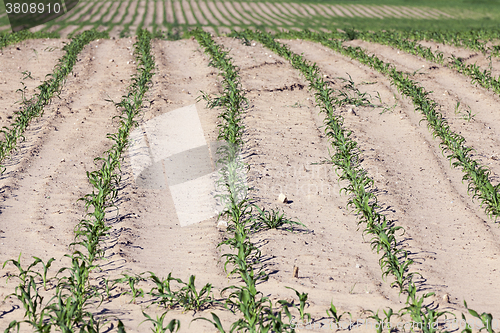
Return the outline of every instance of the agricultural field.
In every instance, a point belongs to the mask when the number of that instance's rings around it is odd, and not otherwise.
[[[445,6],[445,0],[403,6],[398,2],[271,2],[151,1],[83,1],[66,16],[25,33],[0,34],[0,241],[1,245],[0,328],[8,332],[313,332],[336,331],[373,332],[500,332],[499,230],[500,202],[500,41],[498,28],[489,26],[485,16],[495,21],[497,13],[488,4]]]

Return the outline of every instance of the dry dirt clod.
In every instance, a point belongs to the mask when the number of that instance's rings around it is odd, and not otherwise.
[[[228,223],[226,221],[222,220],[220,220],[217,225],[218,229],[221,230],[226,230],[228,225]]]
[[[298,276],[299,268],[296,266],[294,266],[293,271],[293,276],[294,278],[298,278]]]
[[[288,202],[287,197],[285,194],[281,193],[280,194],[278,198],[278,200],[282,203],[286,203]]]
[[[442,298],[445,303],[449,303],[450,299],[450,295],[448,294],[444,294]]]

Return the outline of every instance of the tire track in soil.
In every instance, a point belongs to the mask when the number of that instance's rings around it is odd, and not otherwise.
[[[377,255],[363,249],[359,244],[363,242],[353,223],[353,217],[347,214],[345,209],[347,198],[340,195],[336,177],[330,165],[310,165],[328,158],[328,143],[319,127],[322,123],[322,117],[317,115],[318,110],[314,106],[312,94],[307,91],[307,84],[288,63],[257,43],[251,47],[242,46],[239,41],[225,38],[222,44],[232,49],[230,55],[239,68],[243,87],[247,92],[250,107],[243,122],[247,129],[245,155],[250,166],[249,186],[257,189],[251,196],[261,208],[283,210],[288,218],[301,221],[314,232],[309,234],[287,232],[274,230],[262,232],[254,236],[252,241],[260,246],[271,274],[269,280],[259,286],[259,290],[274,300],[290,298],[295,295],[287,286],[309,294],[308,302],[310,306],[307,310],[317,319],[322,318],[332,299],[335,305],[353,313],[354,318],[361,316],[362,307],[375,308],[382,306],[398,306],[397,291],[380,288],[379,278],[381,274]],[[292,201],[288,204],[279,204],[277,198],[282,191]],[[294,265],[299,267],[299,279],[292,277]]]
[[[451,130],[465,137],[467,146],[473,147],[477,151],[473,155],[479,162],[493,170],[489,180],[495,184],[500,182],[500,165],[496,162],[500,155],[500,150],[496,147],[500,147],[500,116],[497,111],[500,100],[498,95],[479,86],[475,87],[470,83],[470,79],[452,69],[449,69],[387,46],[359,41],[354,41],[351,45],[359,45],[372,53],[376,53],[380,59],[393,63],[400,70],[411,73],[421,69],[425,70],[414,77],[415,81],[419,82],[428,92],[433,91],[429,96],[441,106],[439,110],[448,120]],[[469,107],[475,116],[470,122],[463,119],[454,112],[458,101],[462,104],[460,108]],[[461,185],[463,194],[466,189],[466,185]]]
[[[46,262],[50,257],[56,258],[51,270],[52,274],[60,268],[69,264],[67,257],[63,259],[64,254],[70,253],[68,246],[74,239],[74,227],[84,215],[84,205],[78,199],[92,190],[86,176],[86,171],[96,170],[92,159],[103,155],[104,151],[112,146],[106,134],[116,132],[116,123],[111,119],[119,113],[112,103],[106,102],[106,98],[119,99],[125,92],[131,76],[135,70],[135,65],[125,63],[130,59],[127,47],[132,46],[129,40],[123,39],[118,41],[106,40],[95,41],[84,48],[65,85],[60,100],[56,98],[40,120],[32,123],[26,135],[27,140],[23,145],[1,181],[2,203],[1,207],[0,240],[2,251],[2,262],[12,258],[17,259],[21,251],[24,265],[32,261],[31,256],[38,256]],[[3,325],[22,316],[21,311],[14,311],[0,320]],[[0,288],[1,299],[12,292],[15,285],[14,281]],[[9,266],[2,275],[15,272],[16,268]],[[113,55],[114,62],[109,62],[109,55]]]
[[[494,283],[500,265],[496,262],[499,236],[496,228],[488,225],[484,214],[476,203],[471,203],[466,193],[461,192],[461,171],[449,169],[449,162],[445,159],[425,126],[418,126],[419,118],[409,100],[403,100],[401,113],[385,113],[381,115],[374,109],[355,108],[355,117],[352,113],[345,116],[347,128],[353,129],[364,152],[366,168],[371,169],[375,184],[381,191],[386,190],[388,194],[379,196],[380,202],[393,206],[394,212],[389,215],[407,230],[405,248],[412,252],[418,263],[413,266],[428,280],[423,286],[441,296],[449,292],[451,304],[443,304],[441,297],[435,300],[443,306],[463,311],[463,298],[473,308],[492,313],[495,318],[500,314],[500,308],[495,300],[500,292]],[[341,75],[347,71],[357,83],[368,80],[380,82],[369,90],[377,88],[383,98],[391,93],[389,81],[370,69],[347,59],[322,46],[313,43],[293,41],[288,43],[296,53],[303,53],[307,59],[316,62],[329,77]]]
[[[29,40],[5,47],[0,52],[0,128],[10,125],[15,119],[14,111],[21,109],[22,105],[15,102],[22,101],[22,94],[15,91],[24,87],[20,82],[24,82],[27,88],[27,99],[37,92],[36,88],[46,80],[46,75],[52,73],[57,62],[66,53],[62,49],[68,41],[67,39],[45,39],[41,40]],[[32,79],[26,78],[24,81],[22,72],[31,72]],[[20,57],[23,60],[20,67]]]
[[[215,246],[221,241],[221,233],[216,226],[215,217],[186,227],[180,227],[169,189],[159,190],[145,189],[135,183],[128,152],[122,167],[124,186],[119,199],[120,216],[112,231],[115,238],[107,252],[110,262],[108,269],[110,275],[117,278],[124,270],[131,270],[134,274],[152,270],[158,277],[166,277],[169,273],[187,282],[191,274],[196,275],[196,285],[198,290],[207,283],[211,283],[215,289],[215,295],[218,299],[220,290],[229,284],[220,262],[220,256]],[[196,103],[196,99],[200,94],[200,90],[212,94],[217,93],[219,88],[215,69],[208,66],[209,59],[202,53],[196,41],[190,39],[173,42],[154,40],[152,49],[157,67],[153,81],[153,85],[147,95],[149,101],[138,126],[143,126],[148,120],[185,106],[196,104],[207,143],[215,141],[217,136],[216,118],[220,110],[205,110],[205,102]],[[117,302],[105,303],[104,307],[113,313],[125,312],[123,319],[128,331],[137,332],[139,323],[144,320],[140,307],[133,304],[126,304],[123,299]],[[180,310],[170,310],[168,317],[181,320],[182,327],[198,332],[213,332],[213,325],[203,321],[190,322],[193,318],[192,312],[184,313]],[[230,313],[217,311],[226,327],[235,320]],[[149,312],[155,311],[152,307]]]

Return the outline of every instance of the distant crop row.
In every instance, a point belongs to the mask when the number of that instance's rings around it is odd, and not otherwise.
[[[337,30],[333,20],[354,18],[367,19],[383,19],[387,18],[414,19],[430,19],[451,18],[449,14],[439,10],[421,7],[388,6],[372,5],[342,5],[318,4],[295,2],[267,2],[192,0],[147,0],[143,1],[131,0],[124,1],[81,1],[71,12],[56,20],[49,22],[43,27],[43,31],[54,31],[65,35],[94,27],[106,29],[112,35],[119,34],[123,36],[134,33],[137,28],[145,28],[155,31],[175,29],[181,31],[185,31],[190,28],[201,27],[209,28],[217,33],[236,28],[244,29],[253,27],[262,29],[266,28],[274,30],[281,29],[303,28]]]
[[[446,60],[443,53],[439,51],[434,51],[429,47],[423,46],[414,40],[401,38],[401,33],[393,31],[381,32],[357,32],[353,30],[349,30],[344,33],[334,33],[331,37],[350,40],[358,38],[377,43],[391,46],[414,55],[419,56],[429,61],[435,62],[456,70],[472,79],[472,84],[477,84],[487,89],[491,89],[500,96],[500,77],[496,78],[492,76],[491,68],[481,68],[475,64],[466,64],[463,59],[452,56]],[[490,57],[498,54],[500,48],[492,47],[484,50],[484,52],[490,52]],[[492,33],[492,37],[497,35]]]

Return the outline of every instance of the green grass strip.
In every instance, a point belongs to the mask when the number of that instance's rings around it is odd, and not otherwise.
[[[24,133],[32,119],[42,116],[44,111],[44,107],[50,104],[51,100],[54,95],[60,94],[63,84],[68,74],[72,72],[75,63],[79,54],[86,45],[92,41],[101,38],[108,38],[108,34],[98,32],[95,30],[90,30],[82,33],[74,37],[70,44],[64,45],[63,50],[67,52],[59,61],[51,75],[50,73],[51,78],[45,81],[37,88],[38,92],[29,100],[23,101],[25,108],[18,112],[14,120],[8,127],[4,127],[0,132],[4,135],[4,140],[0,142],[0,164],[4,161],[16,147],[20,138],[24,140]],[[2,174],[5,170],[5,166],[0,165]]]
[[[16,33],[4,32],[0,33],[0,50],[8,45],[15,44],[28,39],[33,39],[56,38],[60,38],[60,34],[53,32],[37,32],[33,33],[28,30],[23,30]]]

